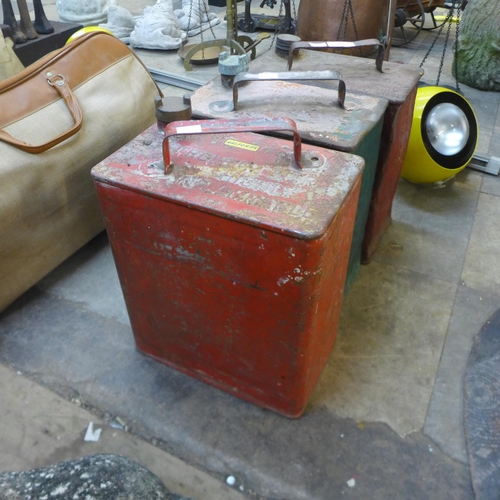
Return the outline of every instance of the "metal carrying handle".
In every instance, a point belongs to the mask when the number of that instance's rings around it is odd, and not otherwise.
[[[293,145],[295,162],[299,168],[302,168],[301,157],[301,139],[294,121],[287,118],[271,118],[267,117],[262,119],[247,118],[235,119],[179,121],[171,123],[165,127],[163,145],[163,155],[165,174],[168,168],[171,164],[171,158],[169,144],[169,138],[175,135],[216,134],[225,133],[257,132],[288,131],[293,132]]]
[[[373,46],[377,46],[376,67],[379,72],[382,72],[382,66],[387,45],[387,42],[385,38],[381,41],[377,39],[370,39],[355,41],[302,41],[294,42],[290,45],[288,55],[288,70],[290,71],[292,67],[294,53],[301,49],[317,50],[326,49],[343,49],[359,47]]]
[[[338,89],[338,101],[340,106],[344,108],[345,97],[346,93],[346,86],[340,74],[335,71],[330,70],[326,71],[320,71],[278,72],[279,73],[272,72],[250,73],[242,72],[237,74],[234,79],[233,86],[233,110],[236,110],[238,98],[238,86],[244,83],[252,81],[312,81],[337,80],[339,84]]]

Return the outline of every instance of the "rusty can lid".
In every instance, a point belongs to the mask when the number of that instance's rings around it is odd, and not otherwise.
[[[294,161],[292,142],[251,132],[204,135],[182,135],[170,138],[171,164],[165,173],[162,155],[163,136],[153,126],[92,169],[92,176],[99,183],[110,184],[119,188],[184,206],[301,239],[317,239],[325,233],[354,186],[359,181],[364,165],[363,159],[358,156],[310,145],[303,145],[301,158],[312,160],[300,169]]]
[[[197,89],[192,95],[193,115],[199,118],[224,119],[246,117],[251,117],[256,119],[268,117],[288,117],[295,121],[303,142],[354,154],[368,133],[383,119],[388,103],[386,99],[350,92],[348,87],[345,99],[345,110],[338,105],[338,93],[336,89],[286,81],[281,82],[259,81],[252,82],[238,91],[239,95],[237,109],[234,109],[234,93],[223,87],[218,81],[213,80],[207,84]],[[277,136],[286,137],[286,134],[276,133]]]

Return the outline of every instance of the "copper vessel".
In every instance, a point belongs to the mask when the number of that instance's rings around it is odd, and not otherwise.
[[[348,0],[301,0],[298,10],[297,21],[298,36],[305,41],[328,41],[345,40],[350,41],[373,38],[380,38],[388,34],[387,29],[392,34],[393,22],[388,23],[389,9],[390,0],[382,0],[376,3],[376,8],[371,0],[351,0],[353,17],[350,13]],[[369,55],[372,50],[361,53],[360,49],[355,49],[352,55]],[[393,3],[391,10],[395,11],[395,0]],[[394,20],[394,12],[389,19]],[[349,54],[345,50],[343,54]]]

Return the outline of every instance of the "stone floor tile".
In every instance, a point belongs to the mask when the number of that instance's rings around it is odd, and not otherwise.
[[[455,285],[389,265],[373,262],[367,266],[363,266],[360,274],[344,303],[338,339],[312,399],[312,405],[323,405],[342,417],[349,417],[361,421],[384,422],[402,436],[422,428],[429,403],[456,291]]]
[[[478,141],[476,149],[476,154],[480,154],[486,156],[490,155],[489,154],[490,145],[492,140],[492,134],[488,132],[480,132],[478,136]]]
[[[492,175],[484,174],[481,186],[481,192],[497,196],[500,196],[500,176],[496,176]]]
[[[493,130],[493,134],[500,136],[500,112],[497,116],[497,119]]]
[[[112,417],[119,415],[127,424],[130,432],[157,443],[179,458],[222,479],[232,473],[247,491],[251,490],[266,498],[293,500],[329,500],[343,497],[361,500],[380,500],[393,499],[418,500],[430,498],[460,500],[471,500],[473,496],[468,468],[433,448],[433,442],[420,432],[401,438],[385,424],[367,422],[361,425],[351,418],[340,419],[329,408],[310,405],[301,419],[289,419],[259,408],[181,373],[136,352],[130,328],[86,309],[81,303],[74,303],[33,288],[0,315],[0,363],[8,366],[70,400],[78,399],[83,406]],[[429,321],[441,323],[434,313],[442,315],[447,294],[439,285],[429,287],[431,298],[440,311],[430,308]],[[409,303],[416,300],[415,314],[422,316],[420,301],[415,299],[414,292],[426,294],[427,287],[408,283]],[[424,350],[439,349],[439,339],[429,338]],[[345,482],[356,476],[356,489],[349,488]],[[203,500],[220,499],[215,495],[206,495]],[[10,397],[16,400],[18,391],[13,390]],[[5,421],[2,414],[0,434]],[[6,380],[0,376],[0,385]]]
[[[485,99],[483,95],[475,97],[478,91],[474,92],[469,88],[468,88],[465,95],[467,100],[473,109],[477,119],[480,131],[485,130],[492,131],[497,120],[498,108],[498,93],[492,93],[492,96]]]
[[[468,247],[462,275],[462,280],[468,287],[496,294],[500,294],[500,197],[482,193],[480,193],[477,211]]]
[[[498,106],[500,102],[500,93],[494,92],[483,91],[479,89],[474,88],[464,84],[460,84],[460,88],[464,95],[474,106],[475,112],[477,107],[479,109],[482,107],[490,107],[489,113],[496,113],[498,110]]]
[[[383,237],[380,245],[373,259],[454,283],[459,281],[477,203],[478,192],[461,188],[451,182],[440,189],[417,185],[401,180],[394,202],[392,213],[393,222]]]
[[[87,245],[64,262],[38,283],[37,287],[70,301],[84,303],[89,310],[96,312],[107,318],[115,319],[125,325],[130,325],[129,319],[120,285],[118,276],[106,234],[102,232]]]
[[[498,134],[493,136],[492,135],[492,140],[491,140],[489,149],[488,150],[488,154],[489,156],[493,156],[500,157],[500,138]]]
[[[468,168],[466,168],[461,171],[453,178],[453,182],[455,186],[464,189],[468,189],[474,191],[480,191],[483,179],[483,175],[481,172]]]
[[[424,433],[434,440],[444,452],[456,460],[467,463],[467,459],[463,418],[463,383],[466,371],[469,354],[475,337],[489,317],[500,307],[500,295],[489,294],[468,288],[459,285],[436,379],[424,427]]]
[[[156,474],[170,491],[190,497],[194,500],[244,500],[243,495],[220,482],[202,471],[198,470],[143,440],[122,430],[117,430],[88,411],[64,399],[20,374],[0,364],[0,401],[2,401],[2,424],[0,428],[0,471],[19,471],[45,467],[63,461],[101,453],[110,453],[130,458]],[[85,442],[84,437],[90,421],[94,423],[94,430],[102,429],[98,442]]]

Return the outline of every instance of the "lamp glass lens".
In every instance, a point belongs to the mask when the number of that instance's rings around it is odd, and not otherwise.
[[[434,107],[428,115],[426,122],[426,127],[428,138],[433,148],[442,155],[451,156],[460,152],[466,146],[469,136],[469,124],[465,114],[457,105],[450,103],[443,103]]]

